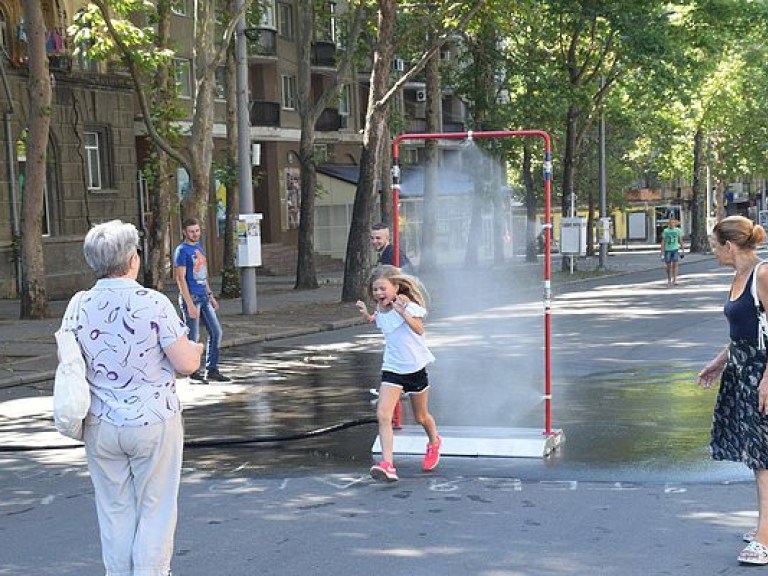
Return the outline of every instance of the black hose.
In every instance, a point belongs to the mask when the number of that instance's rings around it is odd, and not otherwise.
[[[244,438],[214,438],[202,440],[193,440],[185,441],[184,447],[190,449],[268,443],[275,443],[307,439],[358,426],[377,423],[377,418],[367,417],[354,420],[346,421],[322,428],[294,434],[256,437]],[[75,449],[84,447],[82,443],[74,444],[41,446],[15,445],[0,446],[0,453],[7,452],[17,453],[24,452]]]

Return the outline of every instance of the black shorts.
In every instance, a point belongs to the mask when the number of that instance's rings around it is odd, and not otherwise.
[[[382,383],[395,385],[401,387],[404,393],[418,393],[423,391],[429,387],[428,375],[425,367],[416,372],[407,374],[400,374],[389,371],[383,370],[381,374],[381,379]]]

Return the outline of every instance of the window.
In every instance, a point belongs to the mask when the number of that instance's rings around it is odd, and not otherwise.
[[[268,28],[276,28],[275,23],[275,5],[274,0],[268,0],[262,3],[263,12],[261,20],[261,27]]]
[[[101,158],[103,143],[101,142],[100,133],[95,131],[91,132],[87,131],[84,134],[86,158],[86,178],[88,190],[102,190],[102,165]]]
[[[296,76],[284,76],[282,78],[282,105],[283,109],[295,110],[296,106]]]
[[[192,70],[192,62],[188,59],[175,59],[174,64],[175,78],[179,97],[186,98],[193,98]]]
[[[83,51],[78,51],[77,56],[77,66],[81,71],[88,72],[97,73],[99,70],[99,62],[86,56]]]
[[[294,36],[293,11],[290,4],[283,2],[278,2],[278,15],[279,35],[288,40],[292,40]]]
[[[342,90],[339,97],[338,110],[340,116],[350,116],[350,89],[349,85],[345,85]]]
[[[337,25],[335,12],[336,4],[333,0],[326,4],[322,14],[318,16],[320,29],[317,33],[316,38],[319,41],[323,41],[335,43],[337,38]]]
[[[171,4],[171,11],[175,14],[183,16],[191,16],[190,0],[173,0]]]
[[[214,93],[214,97],[218,100],[226,100],[226,88],[227,84],[226,73],[226,66],[218,66],[215,72]]]

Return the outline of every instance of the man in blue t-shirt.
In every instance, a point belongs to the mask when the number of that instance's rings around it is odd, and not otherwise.
[[[205,370],[200,369],[190,376],[191,380],[206,383],[210,381],[223,382],[231,382],[229,378],[218,371],[219,349],[222,337],[222,330],[216,314],[218,304],[210,288],[208,281],[206,259],[203,249],[200,243],[201,229],[199,221],[195,218],[189,218],[183,221],[182,230],[184,241],[176,247],[174,254],[174,275],[179,291],[179,303],[184,320],[189,329],[189,339],[196,342],[199,336],[199,326],[201,318],[208,334]]]
[[[661,242],[661,251],[663,259],[666,265],[667,283],[668,286],[676,285],[678,272],[679,260],[682,256],[683,250],[683,237],[681,229],[678,226],[678,221],[674,219],[670,219],[668,223],[668,227],[663,230]]]

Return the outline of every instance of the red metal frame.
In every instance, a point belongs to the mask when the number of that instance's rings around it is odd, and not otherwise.
[[[541,137],[544,141],[545,152],[544,173],[545,192],[544,237],[545,241],[544,260],[544,316],[545,408],[545,427],[544,434],[548,436],[552,435],[551,400],[551,283],[551,191],[552,173],[551,140],[546,132],[539,130],[504,130],[502,131],[488,131],[452,133],[401,134],[394,139],[392,147],[393,164],[392,175],[393,180],[392,187],[393,218],[392,237],[395,265],[399,265],[399,200],[400,182],[399,149],[400,143],[405,140],[450,139],[454,140],[517,137]],[[392,423],[399,428],[400,414],[399,402]]]

